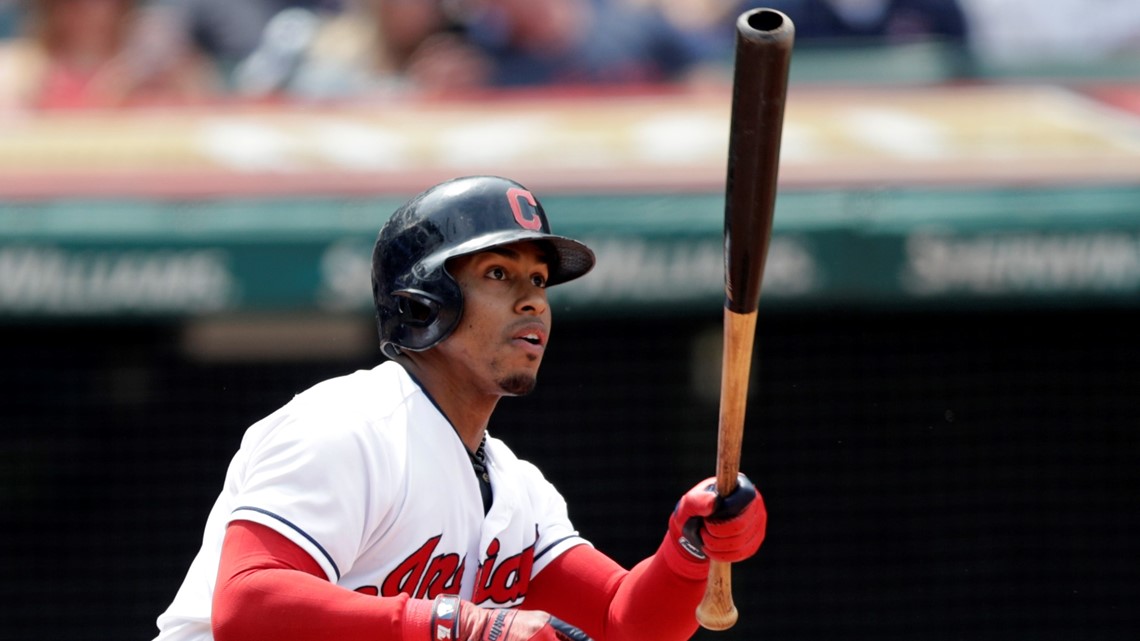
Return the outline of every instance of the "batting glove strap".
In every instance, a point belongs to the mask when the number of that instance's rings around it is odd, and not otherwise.
[[[453,595],[442,595],[433,600],[421,599],[408,599],[404,609],[403,638],[407,641],[456,641],[458,637],[460,598]]]
[[[707,559],[699,559],[693,556],[690,552],[686,551],[672,534],[668,534],[659,547],[655,556],[662,560],[673,573],[685,579],[702,581],[706,579],[709,571]]]
[[[440,595],[435,599],[432,611],[430,628],[432,641],[455,641],[458,637],[459,619],[461,604],[460,597],[453,595]]]
[[[705,544],[701,538],[701,528],[705,523],[705,518],[716,509],[716,479],[704,479],[682,496],[669,520],[669,537],[677,548],[677,552],[692,561],[706,561]]]

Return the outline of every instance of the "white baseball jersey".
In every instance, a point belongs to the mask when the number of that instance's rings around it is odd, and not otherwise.
[[[249,428],[227,471],[224,487],[208,517],[203,543],[170,607],[157,619],[162,641],[211,640],[210,610],[225,527],[232,520],[247,520],[268,526],[303,548],[319,563],[330,581],[349,589],[380,596],[393,596],[403,592],[418,598],[431,598],[447,590],[486,607],[508,607],[521,603],[531,578],[565,550],[585,542],[571,526],[564,499],[533,465],[517,458],[501,440],[486,438],[487,465],[495,499],[485,515],[479,485],[467,451],[451,424],[414,380],[397,364],[389,361],[374,368],[326,381],[300,394],[282,408]]]

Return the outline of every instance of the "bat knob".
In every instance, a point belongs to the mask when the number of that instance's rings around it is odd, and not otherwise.
[[[738,611],[733,602],[731,590],[731,564],[714,560],[710,561],[709,576],[705,594],[703,599],[696,609],[696,617],[701,626],[709,630],[718,631],[725,630],[732,627],[738,619]]]

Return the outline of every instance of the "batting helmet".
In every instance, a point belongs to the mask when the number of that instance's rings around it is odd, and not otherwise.
[[[372,287],[382,352],[389,357],[397,356],[401,350],[422,351],[435,346],[453,331],[462,316],[463,302],[460,287],[445,267],[448,259],[519,241],[532,241],[542,244],[546,250],[549,271],[547,286],[556,285],[582,276],[594,266],[594,253],[581,242],[552,234],[542,205],[525,187],[508,179],[492,176],[472,176],[450,180],[430,188],[411,199],[397,210],[379,232],[372,256]]]

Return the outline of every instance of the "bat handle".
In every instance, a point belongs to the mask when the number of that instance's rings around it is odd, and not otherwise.
[[[724,314],[724,357],[722,365],[722,381],[717,463],[717,493],[725,497],[737,488],[748,387],[757,315],[755,310],[745,313],[736,313],[726,308]],[[731,564],[710,559],[709,576],[704,596],[696,611],[698,622],[708,630],[724,630],[734,626],[738,615],[731,593]]]
[[[710,559],[706,592],[696,611],[698,621],[702,627],[716,632],[731,628],[738,620],[738,611],[733,601],[730,563]],[[737,487],[737,473],[738,463],[722,461],[717,476],[717,491],[720,496],[727,496]]]
[[[725,630],[732,627],[737,622],[738,612],[733,602],[731,586],[731,564],[710,559],[710,564],[705,596],[696,610],[696,616],[702,627],[716,631]]]
[[[730,563],[710,559],[708,578],[705,594],[696,611],[697,618],[702,627],[715,631],[721,631],[732,627],[738,619],[738,612],[733,600]],[[739,467],[738,459],[730,457],[719,461],[716,488],[719,496],[726,496],[734,491],[738,485],[737,475]]]

